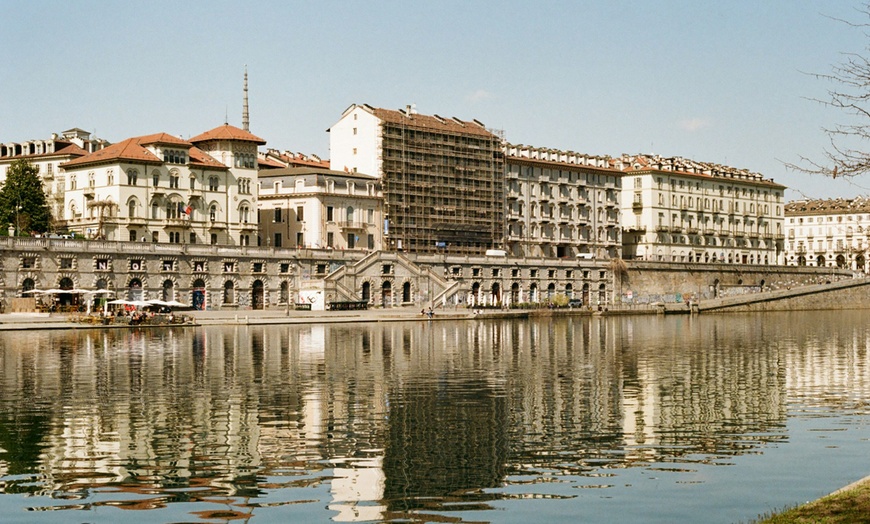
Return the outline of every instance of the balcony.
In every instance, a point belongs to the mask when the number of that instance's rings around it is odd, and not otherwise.
[[[666,233],[670,231],[670,227],[665,225],[657,225],[655,229],[656,232],[664,232]]]
[[[632,206],[633,211],[640,211],[643,209],[643,205],[642,201],[638,200],[634,200],[636,201],[633,201]]]
[[[190,223],[189,219],[185,218],[166,218],[163,222],[164,227],[170,228],[179,227],[189,227]]]
[[[363,230],[366,228],[366,224],[362,222],[350,221],[340,221],[336,224],[343,230]]]
[[[699,232],[700,231],[699,228],[695,227],[687,227],[686,230],[687,234],[693,235],[697,235]]]

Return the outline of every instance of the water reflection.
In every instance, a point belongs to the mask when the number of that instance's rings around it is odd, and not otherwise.
[[[540,516],[540,506],[524,502],[533,499],[573,500],[579,488],[620,489],[630,499],[633,490],[614,480],[619,470],[634,467],[681,476],[685,484],[697,483],[698,468],[733,464],[733,457],[760,453],[772,443],[787,443],[790,408],[864,411],[870,392],[866,353],[868,334],[857,314],[813,314],[723,316],[449,322],[325,326],[237,327],[127,331],[53,331],[0,334],[0,493],[31,498],[0,497],[0,509],[83,509],[105,506],[166,512],[160,520],[227,519],[256,515],[342,521],[418,519],[445,521],[501,519],[498,513],[480,511],[509,505],[513,515]],[[578,501],[561,507],[563,512],[581,511]]]

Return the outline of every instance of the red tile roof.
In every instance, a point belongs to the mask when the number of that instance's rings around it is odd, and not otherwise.
[[[266,141],[244,130],[228,124],[224,125],[213,129],[190,139],[190,142],[195,144],[201,142],[212,140],[235,140],[253,142],[259,145],[265,145]]]
[[[402,111],[379,108],[373,108],[372,113],[377,117],[386,122],[403,125],[414,128],[428,129],[459,134],[466,134],[491,137],[495,136],[480,123],[476,121],[465,121],[455,118],[446,118],[436,115],[432,116],[424,115],[413,112],[409,113]]]
[[[163,164],[163,160],[147,149],[144,145],[161,144],[180,146],[188,150],[191,165],[199,167],[205,167],[221,169],[226,169],[227,167],[190,143],[166,133],[159,133],[150,135],[129,138],[87,155],[62,164],[61,167],[66,168],[95,164],[125,161],[150,164]]]

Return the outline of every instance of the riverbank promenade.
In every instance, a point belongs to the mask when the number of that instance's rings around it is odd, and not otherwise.
[[[480,310],[476,312],[470,308],[439,309],[430,317],[416,307],[398,307],[394,308],[346,311],[242,310],[177,311],[177,315],[188,318],[188,323],[129,326],[122,322],[107,326],[96,323],[80,322],[84,315],[61,313],[22,313],[0,314],[0,331],[7,331],[37,329],[98,329],[113,328],[227,325],[314,324],[370,322],[442,321],[471,320],[478,318],[525,318],[529,316],[529,310]]]

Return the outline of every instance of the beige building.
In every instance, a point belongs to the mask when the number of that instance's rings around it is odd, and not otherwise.
[[[90,133],[76,127],[58,134],[52,134],[51,138],[44,140],[31,140],[24,142],[12,142],[0,143],[0,183],[5,182],[7,169],[14,162],[22,159],[26,160],[37,168],[45,190],[49,207],[55,218],[62,216],[65,179],[63,170],[60,165],[101,149],[110,145],[107,141],[91,137]],[[63,228],[63,223],[55,223],[55,229]]]
[[[253,245],[257,237],[257,147],[266,142],[244,130],[226,124],[188,140],[163,133],[131,138],[60,165],[65,172],[64,202],[61,217],[70,230],[92,239],[161,242],[192,244]]]
[[[380,180],[364,174],[339,171],[313,167],[294,167],[261,171],[259,181],[259,221],[262,238],[261,245],[277,247],[326,248],[341,250],[382,250],[383,198]]]
[[[851,199],[803,200],[788,203],[785,207],[785,230],[786,234],[785,249],[785,261],[786,265],[829,267],[867,272],[868,243],[870,245],[870,201],[865,196]]]
[[[677,157],[665,158],[657,156],[625,155],[613,161],[614,166],[624,171],[621,209],[624,257],[628,259],[697,263],[718,262],[744,264],[772,265],[781,263],[784,239],[784,209],[783,194],[785,187],[759,174],[716,164],[703,163]]]
[[[622,173],[611,167],[607,157],[590,156],[572,152],[518,145],[505,145],[505,190],[506,228],[505,249],[509,255],[560,258],[620,258],[622,251],[619,212],[619,197]]]

